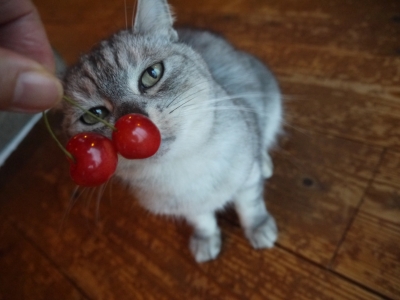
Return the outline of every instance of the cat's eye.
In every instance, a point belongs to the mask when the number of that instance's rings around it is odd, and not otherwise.
[[[106,118],[109,114],[109,110],[105,107],[101,106],[97,107],[95,107],[88,110],[90,112],[96,116],[102,119]],[[82,115],[80,119],[81,122],[87,125],[93,125],[99,122],[98,120],[89,114],[87,113],[86,113]]]
[[[147,89],[153,87],[161,78],[163,74],[164,68],[162,63],[157,63],[147,68],[143,73],[140,80],[140,84],[143,89]]]

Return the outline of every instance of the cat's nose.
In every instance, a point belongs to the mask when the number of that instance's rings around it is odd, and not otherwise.
[[[146,112],[145,108],[136,103],[123,103],[117,107],[117,113],[116,115],[117,119],[125,115],[133,113],[144,115],[144,116],[149,117],[148,113]]]

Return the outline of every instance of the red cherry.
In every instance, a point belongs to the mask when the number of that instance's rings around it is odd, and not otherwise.
[[[80,186],[93,187],[105,183],[114,173],[117,167],[118,157],[115,147],[112,141],[104,136],[94,133],[81,133],[72,137],[68,142],[66,146],[67,151],[73,155],[75,161],[70,160],[70,174],[74,182]]]
[[[150,119],[143,115],[139,114],[128,114],[119,118],[115,124],[116,129],[112,135],[112,139],[119,153],[124,157],[130,159],[142,159],[150,157],[158,151],[161,143],[161,135],[159,130],[155,124]]]

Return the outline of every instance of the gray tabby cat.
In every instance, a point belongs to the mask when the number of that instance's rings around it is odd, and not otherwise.
[[[100,43],[92,52],[82,57],[78,63],[67,72],[65,79],[65,92],[87,109],[111,122],[128,113],[140,113],[149,117],[161,130],[162,142],[159,150],[153,157],[142,160],[128,160],[120,157],[116,175],[129,185],[138,196],[142,205],[153,213],[183,217],[195,228],[190,241],[190,248],[196,260],[202,262],[213,259],[219,254],[221,246],[221,234],[216,221],[215,212],[233,202],[246,236],[255,248],[271,248],[277,238],[277,229],[274,219],[266,209],[263,198],[264,179],[271,176],[273,167],[267,151],[275,142],[281,127],[282,111],[280,93],[274,77],[259,61],[247,54],[236,50],[223,39],[208,32],[184,29],[176,30],[172,28],[173,19],[166,0],[139,0],[134,27],[130,30],[125,30]],[[85,131],[98,132],[110,137],[111,130],[74,107],[65,104],[64,130],[70,135]]]

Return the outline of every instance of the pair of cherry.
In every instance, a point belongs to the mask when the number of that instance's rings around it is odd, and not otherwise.
[[[150,119],[143,115],[139,114],[128,114],[119,118],[115,124],[111,139],[99,134],[91,132],[85,133],[80,133],[72,137],[67,143],[66,150],[72,155],[74,159],[69,158],[70,166],[70,174],[75,183],[82,186],[96,186],[107,182],[114,173],[117,167],[118,157],[117,153],[126,158],[131,159],[142,159],[150,157],[156,153],[161,143],[161,137],[160,132],[156,126]]]
[[[70,164],[70,175],[74,182],[80,186],[91,187],[100,185],[108,181],[115,172],[118,161],[118,153],[122,156],[128,159],[143,159],[153,156],[159,149],[161,142],[161,135],[159,129],[150,119],[143,115],[139,114],[127,114],[118,119],[114,126],[102,120],[98,120],[113,129],[112,140],[100,134],[89,132],[80,133],[72,137],[68,142],[65,148],[58,142],[60,146],[66,154]],[[66,97],[63,98],[70,103],[79,107],[86,113],[92,114],[83,109],[72,100]],[[55,137],[50,128],[47,121],[46,114],[44,113],[46,124],[51,134]],[[92,116],[98,119],[98,116]]]

